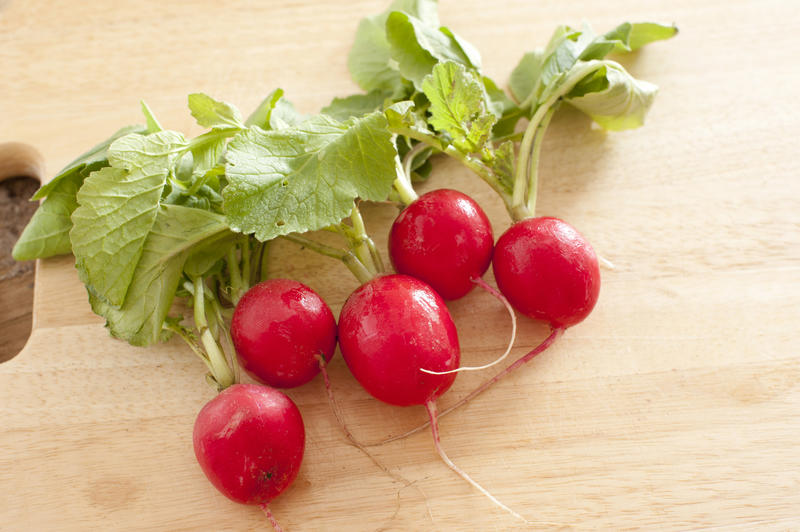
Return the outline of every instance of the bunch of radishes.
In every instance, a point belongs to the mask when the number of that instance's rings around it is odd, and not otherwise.
[[[596,304],[600,286],[599,259],[583,235],[561,219],[535,216],[539,157],[545,132],[559,105],[572,105],[609,130],[639,127],[652,102],[657,87],[633,78],[621,65],[604,57],[611,52],[624,53],[676,34],[674,26],[624,23],[601,36],[586,28],[559,27],[546,47],[525,54],[510,78],[511,98],[481,71],[479,53],[461,37],[439,24],[435,0],[395,1],[386,12],[361,21],[348,61],[353,78],[365,92],[335,100],[311,118],[297,113],[278,88],[245,120],[234,106],[199,93],[188,96],[192,116],[208,131],[191,139],[163,128],[146,104],[142,106],[148,126],[124,129],[74,161],[35,195],[45,199],[15,248],[15,258],[32,259],[72,252],[94,311],[106,318],[111,334],[136,345],[151,345],[177,333],[208,367],[208,380],[221,392],[200,411],[194,427],[194,450],[204,473],[221,492],[236,502],[260,505],[277,530],[278,526],[267,505],[296,479],[303,456],[306,433],[298,407],[278,389],[304,385],[322,371],[333,412],[350,442],[370,454],[341,422],[325,368],[338,345],[353,376],[374,397],[393,406],[425,406],[429,422],[387,442],[431,426],[435,448],[445,464],[505,510],[523,520],[452,463],[441,447],[437,421],[548,348],[566,329],[584,321]],[[342,261],[362,284],[346,300],[337,322],[328,305],[310,288],[291,279],[265,279],[266,243],[278,236]],[[478,367],[461,367],[458,333],[445,302],[466,296],[477,285],[497,296],[511,314],[512,330],[510,345],[494,362]],[[496,242],[487,216],[474,200],[456,190],[438,189],[418,197],[413,182],[427,178],[437,153],[457,159],[498,192],[514,222]],[[515,311],[550,325],[551,332],[541,343],[440,414],[435,402],[451,387],[459,371],[487,369],[505,359],[513,346],[516,328]],[[391,227],[388,251],[396,273],[389,275],[359,212],[360,200],[395,201],[404,207]],[[344,248],[329,247],[303,234],[321,228],[337,234],[347,242]],[[186,299],[194,321],[170,313],[175,299]],[[237,384],[237,363],[263,385]],[[491,263],[499,292],[482,279]]]
[[[525,315],[549,323],[554,331],[543,343],[466,397],[465,401],[545,349],[561,331],[582,321],[595,306],[601,281],[596,255],[587,241],[573,228],[557,218],[532,218],[515,223],[500,238],[496,246],[487,216],[474,200],[455,190],[439,189],[423,195],[399,214],[391,229],[389,249],[397,274],[375,276],[352,293],[342,308],[338,326],[338,338],[343,357],[358,382],[375,398],[396,406],[422,405],[428,410],[437,451],[451,468],[468,478],[448,460],[439,443],[435,401],[452,386],[459,368],[460,354],[457,331],[443,299],[461,298],[473,288],[492,262],[499,288],[515,308]],[[285,395],[271,387],[236,384],[223,392],[202,409],[195,426],[195,449],[199,463],[216,487],[236,502],[265,505],[285,489],[297,475],[303,453],[304,433],[302,420],[296,407]],[[337,327],[330,309],[313,290],[295,281],[272,278],[253,287],[240,300],[232,317],[231,333],[240,364],[259,382],[279,388],[293,388],[310,381],[333,355],[337,337]]]

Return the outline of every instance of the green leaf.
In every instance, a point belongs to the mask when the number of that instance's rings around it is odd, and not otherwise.
[[[398,63],[398,68],[403,77],[411,81],[417,89],[421,89],[422,80],[431,73],[434,66],[440,62],[454,62],[478,71],[481,63],[476,64],[471,60],[470,53],[466,52],[464,47],[465,41],[455,37],[451,30],[432,28],[419,19],[402,12],[392,12],[386,20],[386,35],[390,46],[392,58]],[[475,51],[470,45],[467,50]]]
[[[200,126],[219,129],[244,129],[242,118],[238,110],[233,106],[225,102],[217,100],[203,93],[193,93],[188,96],[188,105],[192,115]]]
[[[182,135],[168,130],[146,136],[132,134],[115,141],[108,151],[109,161],[114,165],[92,173],[84,182],[77,196],[78,205],[71,217],[73,227],[69,233],[80,279],[92,288],[96,297],[118,308],[123,303],[146,238],[153,224],[168,174],[187,143]]]
[[[482,76],[481,79],[488,97],[487,106],[488,110],[498,118],[492,129],[492,137],[496,138],[511,135],[514,131],[517,123],[524,115],[523,110],[518,107],[514,101],[510,99],[502,89],[500,89],[492,79],[486,76]]]
[[[536,87],[541,71],[545,53],[541,50],[531,52],[525,53],[518,64],[511,73],[509,84],[512,93],[518,102],[524,102]]]
[[[512,193],[514,181],[515,159],[514,142],[509,140],[500,144],[494,152],[494,159],[492,162],[492,168],[500,183],[510,195]]]
[[[36,211],[13,248],[12,255],[15,260],[22,261],[70,253],[71,249],[69,234],[72,224],[70,217],[77,206],[76,195],[84,179],[80,172],[74,172],[59,180]]]
[[[269,125],[270,121],[270,116],[277,103],[282,98],[284,91],[279,88],[272,91],[259,105],[246,120],[245,125],[248,127],[256,125],[264,129],[270,129]]]
[[[208,258],[210,250],[222,248],[225,244],[224,239],[231,235],[222,216],[207,211],[172,205],[159,206],[152,227],[148,233],[130,283],[129,293],[121,307],[117,308],[107,303],[93,291],[93,287],[89,286],[89,299],[94,312],[104,317],[112,335],[139,346],[146,346],[167,338],[162,326],[166,319],[180,281],[184,265],[191,256],[198,255]]]
[[[633,23],[629,37],[628,46],[632,52],[647,44],[661,40],[666,40],[678,34],[678,28],[674,25],[664,25],[649,22]]]
[[[146,104],[144,100],[140,101],[142,112],[145,117],[147,126],[147,133],[155,133],[163,130],[163,128],[148,105]]]
[[[327,106],[322,109],[320,112],[340,121],[345,121],[353,117],[359,117],[382,108],[387,99],[391,98],[391,93],[383,90],[376,89],[365,94],[357,94],[342,98],[336,98]]]
[[[245,123],[247,127],[256,125],[266,130],[275,129],[280,129],[301,123],[306,117],[297,112],[292,103],[283,97],[284,91],[280,88],[274,90],[265,98],[254,112],[250,115]]]
[[[448,28],[449,27],[442,26],[438,29],[450,39],[450,45],[457,48],[460,53],[458,54],[467,60],[464,64],[473,68],[478,71],[480,71],[482,64],[480,53],[473,45]]]
[[[114,133],[111,137],[97,145],[71,162],[58,173],[53,179],[43,186],[33,195],[32,200],[37,200],[48,196],[59,184],[62,179],[67,179],[77,173],[82,173],[83,177],[95,170],[108,165],[107,158],[107,151],[109,146],[118,139],[132,133],[145,133],[147,129],[139,125],[131,125],[123,128]]]
[[[130,134],[115,141],[108,149],[108,160],[112,166],[144,174],[162,173],[172,167],[177,159],[187,148],[188,144],[182,134],[174,131],[164,131],[148,135]]]
[[[192,179],[195,180],[204,177],[209,171],[218,166],[223,157],[227,143],[227,137],[223,136],[215,135],[213,131],[194,139],[190,151],[192,155]]]
[[[228,146],[226,176],[229,182],[223,191],[224,209],[233,230],[254,234],[259,240],[266,241],[280,235],[319,229],[339,222],[350,213],[355,197],[379,201],[387,198],[396,175],[394,159],[396,153],[384,113],[375,113],[341,123],[325,115],[318,115],[296,126],[267,132],[254,127],[237,135]]]
[[[673,26],[667,26],[654,23],[635,23],[625,22],[604,35],[596,37],[588,44],[581,54],[580,60],[602,59],[611,52],[630,52],[636,50],[649,43],[670,38],[677,34],[677,27]]]
[[[634,79],[622,66],[612,61],[607,60],[602,62],[596,73],[588,77],[585,84],[581,82],[566,96],[565,101],[587,114],[602,127],[609,130],[622,130],[640,127],[644,122],[646,114],[652,104],[658,89],[653,83]]]
[[[452,139],[454,146],[464,153],[476,152],[488,140],[492,127],[496,120],[495,116],[488,112],[486,105],[486,94],[481,81],[459,64],[450,62],[436,64],[430,76],[426,77],[422,83],[422,89],[430,101],[430,124],[439,131],[447,133]]]
[[[386,20],[389,14],[395,11],[407,13],[423,21],[431,27],[438,27],[439,23],[437,10],[438,6],[436,0],[395,0],[387,10],[375,16],[362,19],[358,27],[354,43],[348,55],[348,67],[355,82],[365,91],[386,90],[396,97],[405,92],[405,84],[392,61],[390,48],[386,35]]]

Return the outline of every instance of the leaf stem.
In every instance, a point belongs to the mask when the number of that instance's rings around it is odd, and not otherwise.
[[[231,302],[235,305],[243,294],[242,285],[242,275],[236,255],[236,247],[232,246],[228,251],[226,255],[226,262],[230,279],[231,295]]]
[[[356,202],[352,208],[350,218],[352,225],[352,230],[345,232],[350,242],[351,248],[361,263],[365,265],[372,275],[376,275],[380,272],[367,243],[369,237],[366,232],[364,223]]]
[[[288,235],[282,235],[281,237],[316,252],[329,257],[337,259],[343,262],[358,280],[362,284],[371,280],[374,276],[356,256],[352,251],[348,250],[338,249],[295,234]]]
[[[592,60],[575,66],[572,71],[544,102],[537,107],[527,127],[521,143],[515,172],[510,211],[514,220],[520,220],[532,216],[528,206],[531,202],[525,200],[526,193],[536,195],[535,188],[532,193],[530,187],[526,188],[530,180],[530,173],[535,171],[538,180],[538,152],[534,154],[534,139],[546,117],[548,122],[556,105],[561,98],[567,94],[584,78],[602,65],[601,62]],[[529,103],[527,98],[523,105]],[[534,196],[533,201],[534,206],[536,200]],[[537,141],[541,144],[541,138]]]
[[[242,243],[241,250],[241,261],[242,265],[241,270],[242,294],[248,290],[250,286],[251,272],[251,239],[247,236]]]
[[[538,174],[539,160],[544,137],[546,131],[555,112],[559,106],[557,101],[554,105],[549,108],[542,119],[535,137],[529,165],[528,176],[527,199],[526,204],[528,217],[534,217],[538,190]]]
[[[229,366],[226,358],[209,328],[205,312],[205,298],[204,281],[200,276],[193,278],[193,304],[195,325],[199,333],[201,342],[205,350],[211,372],[214,380],[220,391],[235,383],[235,378]]]

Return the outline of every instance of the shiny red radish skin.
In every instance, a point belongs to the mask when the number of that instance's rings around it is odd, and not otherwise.
[[[404,209],[394,221],[389,238],[389,252],[392,263],[396,271],[425,281],[445,299],[454,300],[463,297],[476,286],[471,280],[481,277],[490,266],[494,238],[491,225],[485,213],[473,199],[457,190],[439,189],[424,194]]]
[[[242,296],[235,309],[231,324],[231,335],[240,363],[248,373],[260,382],[279,388],[293,388],[309,382],[321,369],[316,355],[323,355],[327,363],[335,352],[337,330],[334,316],[328,306],[317,293],[304,284],[289,279],[271,279],[255,285]]]
[[[566,329],[584,320],[591,312],[597,301],[600,288],[600,275],[597,257],[591,245],[577,230],[562,220],[551,217],[540,217],[523,220],[512,225],[497,241],[492,262],[494,274],[499,289],[519,312],[533,319],[545,321],[555,329]]]
[[[289,487],[298,474],[304,453],[305,433],[302,417],[296,405],[280,390],[253,384],[235,384],[222,392],[203,407],[196,419],[193,436],[195,455],[206,476],[218,490],[233,501],[244,504],[256,504],[264,506]]]
[[[434,375],[422,373],[421,368],[437,371],[447,371],[459,367],[460,352],[456,328],[443,299],[426,283],[406,275],[396,274],[378,277],[366,283],[354,291],[342,307],[339,320],[339,343],[342,354],[351,372],[366,391],[381,401],[398,406],[423,405],[436,399],[448,389],[456,378],[456,374]]]

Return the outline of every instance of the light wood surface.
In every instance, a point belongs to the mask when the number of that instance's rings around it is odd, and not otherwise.
[[[443,443],[453,460],[506,503],[532,520],[580,528],[796,530],[800,528],[800,195],[798,155],[800,12],[792,1],[493,2],[441,0],[441,19],[482,50],[486,72],[504,82],[523,51],[544,44],[556,24],[588,22],[601,31],[627,19],[678,22],[682,33],[673,41],[656,44],[624,61],[633,74],[662,87],[645,129],[617,134],[602,134],[579,113],[566,110],[557,115],[544,144],[539,209],[575,224],[618,269],[604,272],[600,301],[594,313],[543,356],[441,424]],[[204,382],[202,365],[178,342],[142,350],[111,339],[90,310],[69,257],[38,263],[33,333],[23,353],[0,367],[0,530],[254,530],[268,527],[259,510],[232,504],[207,483],[194,460],[190,435],[195,414],[214,393]],[[384,1],[321,2],[184,1],[56,2],[0,1],[0,141],[21,141],[37,147],[47,164],[46,178],[80,152],[123,125],[140,121],[138,99],[145,99],[166,127],[197,133],[185,104],[186,93],[202,90],[248,110],[279,85],[303,112],[314,112],[335,96],[354,92],[344,60],[359,17],[384,9]],[[287,530],[509,530],[520,526],[440,464],[427,433],[374,450],[380,461],[415,484],[404,489],[341,438],[318,380],[290,393],[304,413],[308,438],[306,459],[296,484],[271,506]],[[365,441],[400,432],[425,419],[421,408],[399,409],[380,404],[358,388],[338,355],[331,367],[334,386],[353,431]],[[472,364],[493,358],[506,342],[509,326],[503,309],[487,295],[475,293],[449,306],[459,328],[464,360]],[[278,244],[271,267],[272,275],[293,277],[316,288],[337,312],[356,283],[338,263]],[[509,224],[491,190],[455,163],[442,162],[425,188],[449,186],[471,193],[488,211],[498,236]],[[393,209],[377,205],[366,208],[368,226],[383,250]],[[515,352],[520,354],[544,337],[545,327],[524,320]],[[483,379],[482,375],[461,375],[440,404],[445,408]]]

